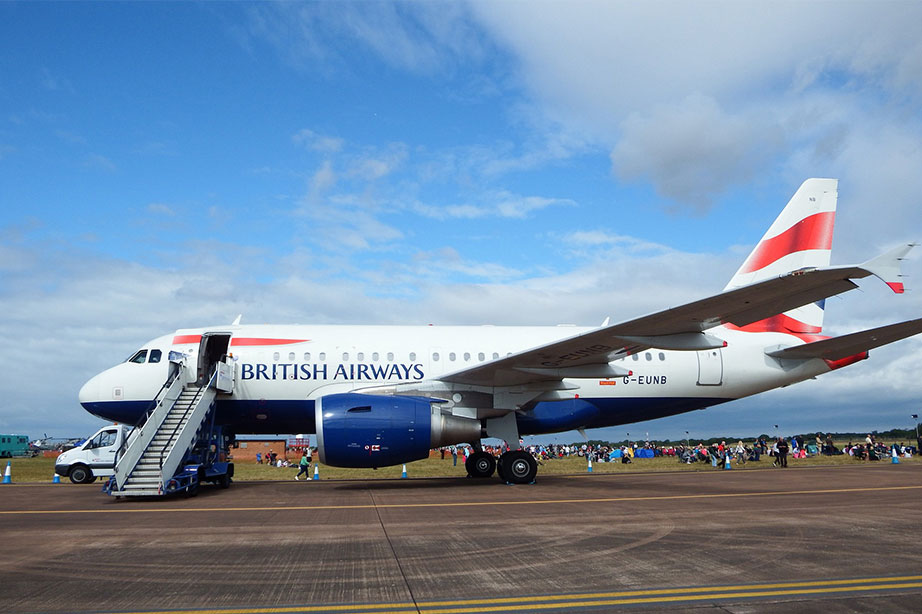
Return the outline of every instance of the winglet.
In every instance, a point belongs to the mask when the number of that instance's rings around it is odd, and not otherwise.
[[[900,263],[909,251],[918,244],[914,243],[902,245],[864,263],[861,267],[878,277],[892,289],[896,293],[900,294],[904,293],[904,285],[901,280],[902,276]]]

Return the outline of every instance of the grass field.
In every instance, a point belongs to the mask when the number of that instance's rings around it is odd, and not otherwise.
[[[682,464],[673,458],[661,457],[650,459],[636,459],[630,465],[618,462],[593,464],[593,473],[626,473],[680,471],[713,471],[720,470],[704,463]],[[11,460],[12,479],[14,483],[31,483],[52,482],[54,474],[54,459],[38,457],[26,459],[15,458]],[[430,477],[464,477],[466,472],[460,459],[457,466],[453,466],[450,455],[446,455],[446,459],[431,458],[406,464],[409,478]],[[353,479],[360,480],[383,479],[397,479],[401,478],[402,466],[397,466],[377,469],[346,469],[319,465],[320,479]],[[249,463],[235,463],[235,480],[249,480],[268,481],[293,480],[298,467],[279,468]],[[587,461],[578,457],[545,461],[539,468],[539,475],[587,473]],[[789,467],[860,465],[865,462],[844,455],[828,457],[819,456],[802,459],[789,459]],[[758,462],[749,462],[744,465],[732,464],[735,470],[747,470],[772,469],[772,458],[765,456]],[[899,459],[901,463],[922,464],[922,458],[914,457],[907,459]],[[891,463],[889,458],[873,463]],[[61,482],[71,484],[64,477]],[[0,470],[5,470],[5,463],[0,466]]]

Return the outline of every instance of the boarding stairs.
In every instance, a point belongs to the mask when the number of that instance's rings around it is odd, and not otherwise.
[[[164,493],[164,486],[182,467],[183,462],[197,441],[213,410],[216,394],[225,389],[228,376],[233,380],[233,365],[219,363],[206,384],[202,385],[196,381],[195,369],[188,367],[181,361],[170,363],[170,375],[158,395],[146,421],[130,434],[124,453],[117,458],[110,494],[117,496],[156,496]]]

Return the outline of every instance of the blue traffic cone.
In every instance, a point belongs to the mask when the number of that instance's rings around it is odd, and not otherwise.
[[[318,480],[320,479],[319,472],[319,465],[315,463],[314,468],[313,480]]]
[[[407,474],[406,464],[403,464],[402,469],[401,478],[405,478],[404,479],[408,477]]]
[[[4,484],[8,484],[12,483],[11,474],[11,465],[10,461],[8,461],[2,482]]]
[[[55,473],[53,477],[52,483],[57,484],[61,483],[60,475],[56,473]]]
[[[891,464],[899,464],[899,460],[896,448],[892,448],[892,457]]]
[[[731,464],[731,456],[732,455],[728,454],[725,457],[725,462],[724,469],[726,470],[730,470],[732,469]]]
[[[587,471],[588,473],[592,473],[593,471],[591,458],[588,459]]]

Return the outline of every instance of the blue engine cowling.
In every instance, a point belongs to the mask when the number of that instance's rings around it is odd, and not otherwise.
[[[399,464],[426,458],[431,448],[454,443],[478,441],[481,435],[480,421],[442,414],[431,398],[344,393],[325,396],[315,402],[315,414],[319,459],[321,463],[339,467],[374,468]]]

